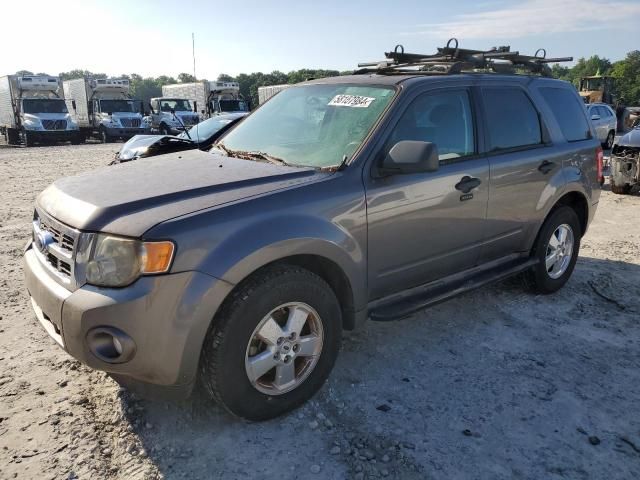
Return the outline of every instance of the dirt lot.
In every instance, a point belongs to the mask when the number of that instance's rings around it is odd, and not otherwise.
[[[56,178],[107,164],[118,145],[11,148],[0,146],[0,478],[124,478],[350,478],[631,479],[640,477],[640,197],[603,193],[597,216],[585,240],[574,276],[564,289],[552,297],[534,296],[524,291],[516,280],[473,292],[402,321],[390,323],[369,323],[364,330],[346,335],[343,349],[330,381],[312,402],[286,417],[260,424],[248,424],[232,418],[202,396],[180,403],[136,400],[103,373],[88,370],[69,357],[49,339],[32,314],[22,281],[21,252],[28,236],[35,195]]]

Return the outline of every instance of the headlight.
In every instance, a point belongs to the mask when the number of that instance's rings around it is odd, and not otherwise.
[[[103,234],[97,234],[95,238],[91,256],[86,267],[86,274],[87,282],[94,285],[108,287],[122,287],[133,283],[140,275],[164,273],[168,271],[173,257],[174,245],[171,241],[146,242]]]

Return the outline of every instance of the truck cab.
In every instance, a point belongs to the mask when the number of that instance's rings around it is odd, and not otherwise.
[[[100,138],[104,142],[110,142],[118,138],[126,139],[138,134],[148,133],[148,128],[142,121],[144,110],[142,102],[131,97],[129,93],[130,88],[129,79],[94,79],[82,78],[64,81],[64,88],[68,103],[74,111],[77,121],[85,136],[92,136]]]
[[[197,104],[185,98],[158,97],[151,99],[150,103],[151,113],[151,121],[152,129],[158,131],[164,135],[175,135],[196,124],[201,120],[197,112]]]
[[[48,141],[64,141],[69,140],[76,144],[81,140],[78,127],[71,117],[64,100],[58,96],[60,84],[58,77],[40,76],[24,76],[12,76],[2,78],[0,90],[10,94],[4,96],[0,111],[0,128],[4,133],[9,144],[17,144],[21,140],[25,145],[29,146],[37,142]]]
[[[211,113],[215,114],[249,112],[250,110],[249,102],[246,101],[240,92],[239,82],[210,81],[210,87],[211,93],[208,108]]]

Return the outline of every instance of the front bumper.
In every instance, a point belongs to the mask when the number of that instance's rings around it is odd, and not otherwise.
[[[132,137],[136,135],[144,135],[150,133],[150,129],[146,128],[130,127],[131,128],[121,127],[106,127],[107,134],[112,137],[124,138],[128,138]]]
[[[127,288],[103,288],[86,285],[72,292],[57,283],[45,269],[35,251],[28,247],[24,255],[24,267],[26,283],[37,318],[52,338],[73,357],[92,368],[109,372],[121,382],[131,386],[136,384],[169,387],[173,390],[172,396],[180,396],[181,389],[187,395],[195,381],[202,343],[214,315],[233,285],[199,272],[185,272],[141,278]],[[96,354],[93,334],[98,329],[111,329],[122,332],[133,342],[133,354],[124,361],[107,361]]]
[[[26,131],[30,137],[37,141],[39,140],[58,141],[69,141],[77,139],[81,137],[81,134],[79,130],[26,130]]]

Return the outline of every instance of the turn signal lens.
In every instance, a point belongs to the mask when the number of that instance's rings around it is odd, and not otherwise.
[[[142,265],[142,274],[148,274],[163,273],[168,271],[173,257],[174,249],[174,244],[169,241],[162,241],[160,242],[143,242]]]

